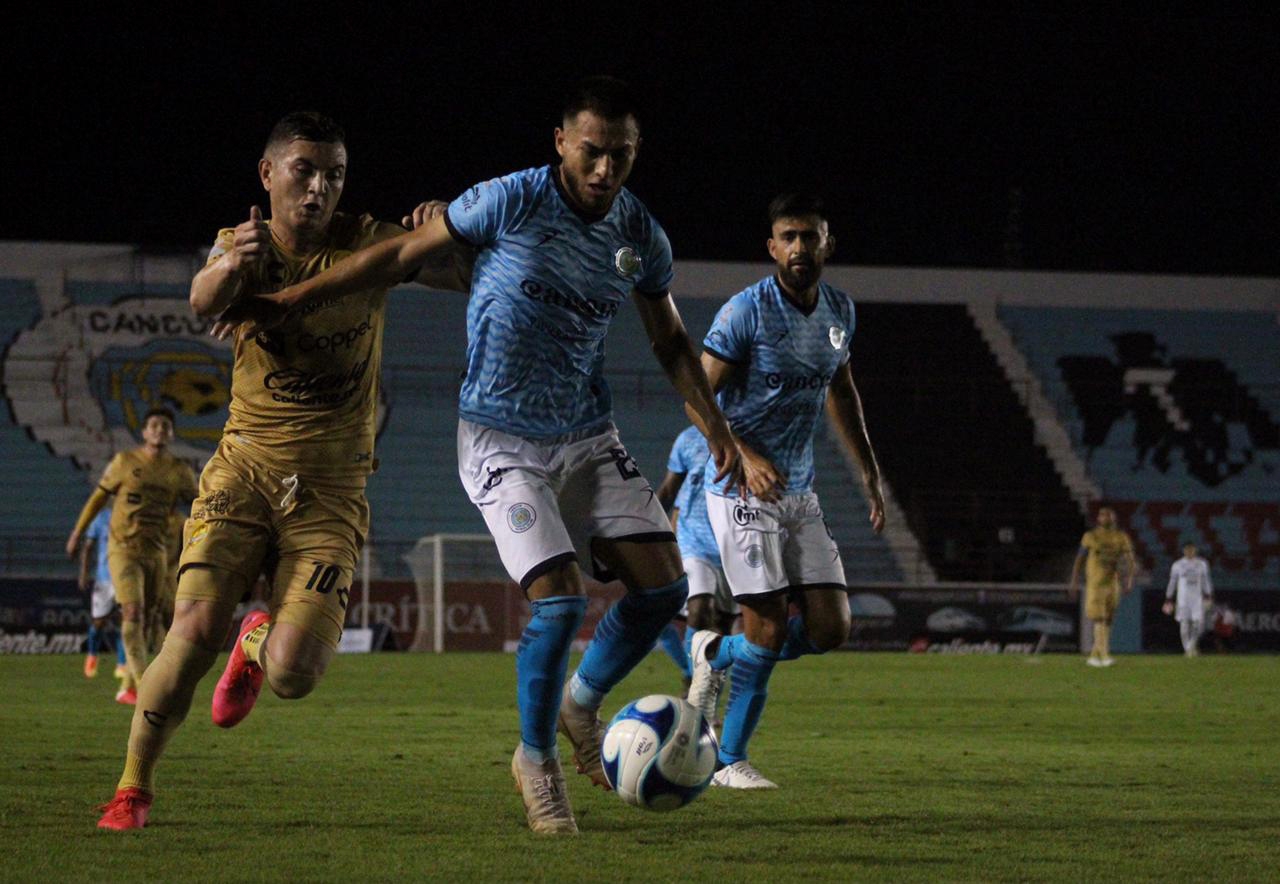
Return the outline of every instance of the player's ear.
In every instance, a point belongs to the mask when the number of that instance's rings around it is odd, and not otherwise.
[[[768,253],[775,262],[778,260],[776,240],[770,236],[767,240],[766,246]]]
[[[824,257],[824,260],[829,260],[835,252],[836,238],[832,235],[828,235],[826,239],[826,245]]]
[[[259,159],[258,170],[263,189],[269,192],[270,190],[272,165],[270,160],[265,157]]]
[[[566,137],[565,132],[562,128],[556,127],[554,131],[554,142],[557,153],[561,158],[564,158]]]

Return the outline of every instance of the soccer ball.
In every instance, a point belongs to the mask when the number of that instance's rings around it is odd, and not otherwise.
[[[649,695],[628,704],[610,722],[602,747],[602,764],[607,779],[620,798],[627,803],[652,811],[670,811],[688,804],[707,787],[715,770],[718,746],[713,730],[702,714],[684,700],[667,695]]]

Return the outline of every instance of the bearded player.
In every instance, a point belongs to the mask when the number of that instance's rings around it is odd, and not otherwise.
[[[354,567],[370,521],[364,486],[374,467],[375,412],[387,288],[412,274],[384,284],[368,286],[346,298],[321,300],[274,319],[270,330],[252,333],[249,322],[236,329],[230,413],[219,448],[206,466],[186,529],[172,629],[140,687],[123,776],[98,826],[125,830],[145,826],[154,793],[153,772],[165,745],[188,712],[196,685],[211,667],[226,636],[236,604],[264,571],[271,585],[270,611],[248,615],[213,698],[213,722],[231,728],[249,714],[264,680],[281,699],[301,698],[313,690],[335,653],[341,633]],[[219,232],[205,268],[193,279],[190,301],[197,316],[217,316],[238,303],[261,305],[255,296],[316,275],[362,248],[406,232],[398,226],[335,212],[345,182],[347,158],[342,129],[324,115],[306,112],[287,115],[272,131],[257,170],[270,201],[270,222],[253,209],[247,222]],[[446,256],[416,277],[432,287],[466,287],[466,263]],[[424,223],[436,209],[427,203],[415,210],[414,223]]]

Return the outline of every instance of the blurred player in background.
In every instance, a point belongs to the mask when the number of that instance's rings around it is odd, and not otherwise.
[[[819,280],[834,246],[821,200],[803,194],[783,194],[770,203],[768,250],[777,272],[733,297],[720,310],[704,341],[703,363],[723,409],[740,438],[745,461],[766,456],[776,470],[774,486],[745,496],[706,472],[707,508],[729,584],[743,615],[743,634],[724,637],[708,629],[695,634],[690,645],[695,675],[688,700],[711,719],[725,671],[732,667],[730,696],[725,714],[715,785],[743,789],[777,788],[748,761],[747,748],[765,705],[769,680],[776,663],[839,648],[849,637],[851,621],[847,587],[839,551],[812,488],[814,474],[813,441],[824,406],[845,448],[860,467],[874,531],[884,528],[884,504],[880,475],[849,364],[855,321],[854,306],[848,295]],[[789,619],[789,603],[794,602],[802,613]]]
[[[722,568],[720,555],[708,517],[704,486],[704,471],[710,455],[705,439],[692,425],[677,436],[670,451],[666,475],[657,493],[659,501],[669,512],[689,584],[686,618],[687,629],[685,637],[686,664],[689,644],[697,630],[711,630],[720,634],[730,634],[738,610]]]
[[[85,533],[97,514],[114,498],[109,530],[108,551],[111,583],[122,610],[122,638],[132,685],[140,682],[148,660],[145,626],[148,611],[157,603],[167,578],[168,520],[176,505],[188,503],[196,492],[195,476],[190,467],[167,451],[174,435],[174,415],[165,408],[153,408],[144,415],[141,434],[145,444],[137,448],[117,453],[108,464],[94,492],[90,495],[66,544],[67,554],[73,558]],[[127,702],[132,692],[125,690],[121,702]]]
[[[1109,652],[1110,631],[1121,594],[1132,590],[1137,569],[1131,541],[1126,533],[1117,528],[1115,511],[1108,507],[1102,507],[1097,512],[1096,527],[1083,534],[1078,554],[1074,562],[1068,589],[1069,597],[1074,600],[1077,596],[1080,567],[1085,563],[1086,583],[1085,612],[1093,627],[1093,646],[1086,662],[1092,667],[1108,667],[1115,663]]]
[[[87,651],[84,666],[85,677],[96,677],[98,669],[98,650],[108,633],[113,633],[117,659],[114,676],[122,681],[116,694],[116,701],[128,705],[136,703],[136,686],[126,663],[123,639],[115,625],[114,616],[117,606],[109,568],[109,526],[112,510],[108,506],[97,514],[86,531],[80,552],[80,564],[78,584],[81,590],[89,593],[91,622],[87,638]]]
[[[1206,560],[1198,556],[1194,542],[1189,541],[1183,544],[1183,557],[1173,563],[1163,608],[1165,614],[1174,616],[1180,626],[1181,639],[1185,655],[1189,657],[1198,655],[1198,642],[1204,630],[1206,605],[1212,605],[1213,592],[1209,566]]]
[[[687,584],[670,524],[612,422],[612,398],[603,372],[604,340],[611,321],[629,295],[637,306],[657,358],[709,439],[718,474],[739,480],[737,446],[711,392],[668,290],[674,273],[668,238],[638,199],[623,188],[641,144],[637,108],[628,87],[611,77],[582,80],[566,100],[554,141],[560,164],[522,171],[474,185],[450,205],[447,213],[401,239],[368,249],[324,275],[273,297],[285,304],[307,304],[396,280],[420,262],[459,243],[479,249],[468,314],[467,372],[460,391],[459,476],[493,535],[506,570],[530,598],[532,614],[515,655],[521,738],[511,761],[531,830],[545,834],[577,834],[558,755],[557,724],[574,746],[578,770],[604,786],[600,755],[603,727],[597,712],[606,694],[646,655],[685,601]],[[578,562],[619,578],[629,591],[605,613],[575,675],[564,684],[570,648],[588,606]]]
[[[187,715],[194,691],[225,641],[236,605],[264,571],[272,576],[270,611],[248,614],[214,694],[212,714],[215,724],[231,728],[249,713],[265,679],[277,695],[288,700],[310,694],[333,657],[341,633],[354,568],[370,519],[364,488],[374,465],[375,416],[387,288],[421,271],[419,280],[437,287],[466,288],[466,265],[446,259],[428,269],[420,264],[384,284],[362,287],[349,298],[317,301],[291,313],[263,316],[269,304],[254,297],[320,273],[362,247],[406,233],[400,226],[335,212],[345,182],[347,163],[344,132],[321,113],[301,112],[285,116],[271,131],[257,172],[270,200],[270,222],[253,206],[245,223],[219,231],[206,265],[193,280],[189,302],[197,316],[255,320],[236,326],[230,415],[217,451],[205,467],[186,530],[172,631],[141,685],[123,774],[98,826],[125,830],[145,826],[154,794],[153,771],[168,740]],[[415,224],[443,208],[424,203],[414,211]]]

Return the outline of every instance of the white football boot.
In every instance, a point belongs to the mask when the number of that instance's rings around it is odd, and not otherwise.
[[[759,789],[774,789],[779,788],[777,784],[767,779],[746,760],[741,760],[722,768],[713,775],[712,785],[729,788],[746,790]]]
[[[601,753],[605,732],[605,725],[599,718],[597,710],[589,709],[578,704],[572,697],[570,683],[565,683],[558,715],[558,730],[567,737],[574,748],[574,761],[578,772],[589,777],[594,785],[600,786],[607,791],[612,790],[602,768]]]
[[[690,649],[691,653],[692,675],[688,696],[688,702],[702,713],[710,725],[716,720],[717,702],[728,670],[717,671],[712,668],[706,654],[706,648],[714,641],[723,637],[712,630],[699,630],[693,636]]]
[[[513,755],[511,770],[525,807],[529,827],[535,834],[558,835],[577,835],[578,829],[569,803],[564,776],[557,758],[539,764],[527,758],[520,744]]]

